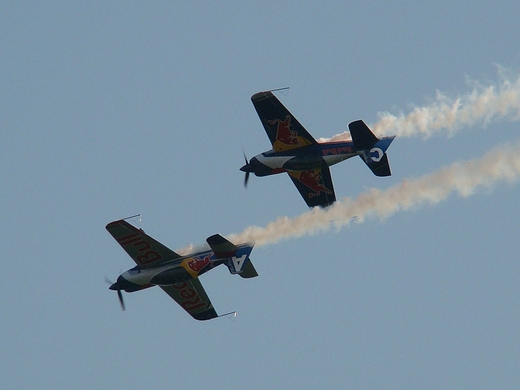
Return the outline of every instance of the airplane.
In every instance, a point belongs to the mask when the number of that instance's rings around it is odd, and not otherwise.
[[[218,234],[210,236],[206,240],[211,249],[183,256],[179,255],[126,221],[122,219],[110,223],[105,226],[107,230],[135,262],[136,266],[121,274],[108,289],[117,291],[121,307],[125,311],[122,291],[129,292],[139,291],[154,286],[158,286],[172,298],[187,312],[197,320],[207,320],[219,317],[200,281],[199,276],[223,263],[227,266],[231,274],[237,274],[244,278],[252,278],[258,275],[249,257],[253,248],[253,244],[242,244],[237,246]],[[232,312],[223,315],[233,314]]]
[[[317,206],[325,207],[331,205],[336,199],[329,167],[340,162],[359,155],[376,176],[391,176],[386,150],[396,136],[385,137],[378,139],[361,119],[350,123],[349,128],[352,140],[347,142],[328,142],[318,143],[276,97],[269,91],[255,93],[251,99],[272,145],[272,149],[257,155],[248,161],[244,154],[245,164],[239,169],[245,173],[244,187],[248,183],[250,172],[259,177],[287,172],[293,182],[307,204],[311,208]]]

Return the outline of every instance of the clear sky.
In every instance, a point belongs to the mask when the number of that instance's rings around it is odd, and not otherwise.
[[[519,184],[514,180],[489,180],[460,197],[458,190],[425,202],[411,184],[407,184],[417,198],[404,210],[400,200],[381,217],[364,208],[364,218],[338,228],[341,219],[362,211],[355,207],[348,216],[328,215],[324,230],[316,231],[303,201],[286,175],[250,179],[248,190],[243,188],[242,149],[250,157],[271,147],[249,97],[256,92],[290,85],[289,92],[276,95],[316,139],[345,132],[350,121],[361,119],[376,128],[389,115],[410,120],[413,111],[429,115],[444,105],[464,108],[452,127],[428,121],[405,134],[402,120],[384,130],[398,136],[388,150],[392,177],[376,178],[358,157],[331,167],[336,194],[343,206],[381,190],[373,208],[393,199],[391,191],[426,175],[426,188],[442,168],[463,160],[479,159],[492,150],[518,144],[520,49],[518,26],[520,3],[513,1],[366,2],[180,2],[4,2],[0,3],[0,214],[3,275],[0,290],[0,382],[5,389],[177,388],[266,389],[274,388],[423,389],[520,389]],[[220,267],[200,278],[219,314],[236,310],[238,317],[196,322],[158,288],[125,295],[127,311],[121,312],[115,293],[104,282],[105,275],[112,280],[134,264],[104,228],[108,222],[138,213],[144,215],[138,226],[173,250],[202,243],[210,234],[241,234],[249,226],[263,227],[280,217],[306,217],[300,238],[277,232],[284,239],[256,246],[251,256],[260,277],[245,281]],[[465,180],[466,173],[459,173],[451,187]],[[500,103],[484,98],[490,92]],[[516,148],[504,160],[513,161]]]

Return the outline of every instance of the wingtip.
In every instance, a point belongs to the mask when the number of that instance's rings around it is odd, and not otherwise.
[[[123,220],[122,219],[120,220],[113,221],[107,224],[105,228],[108,230],[113,227],[120,224]]]
[[[212,305],[205,310],[201,312],[192,314],[192,317],[196,319],[196,320],[203,321],[208,320],[219,317]]]
[[[251,99],[252,101],[256,101],[269,98],[273,96],[272,92],[270,91],[264,91],[262,92],[258,92],[253,95],[252,95]]]
[[[105,227],[105,228],[110,234],[114,235],[114,231],[117,231],[121,229],[128,232],[135,232],[139,231],[143,232],[143,230],[136,227],[129,223],[124,219],[119,220],[108,223]]]

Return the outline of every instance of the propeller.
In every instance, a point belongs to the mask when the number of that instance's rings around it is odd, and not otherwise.
[[[120,302],[121,308],[124,312],[125,310],[125,306],[122,293],[121,290],[117,290],[118,296]]]
[[[109,289],[112,290],[116,290],[118,295],[119,300],[121,307],[122,310],[125,311],[125,306],[122,293],[122,289],[118,282],[113,283],[109,278],[105,277],[105,282],[110,285]]]
[[[244,186],[246,189],[249,180],[250,172],[248,171],[245,172]],[[249,163],[245,154],[244,152],[245,166],[249,165]]]
[[[249,174],[255,170],[251,164],[251,161],[247,161],[246,152],[245,153],[242,149],[242,153],[244,153],[244,161],[247,163],[241,168],[240,169],[241,171],[246,173],[246,177],[244,179],[244,187],[247,188],[247,183],[249,180]],[[254,156],[253,159],[251,160],[254,160]]]

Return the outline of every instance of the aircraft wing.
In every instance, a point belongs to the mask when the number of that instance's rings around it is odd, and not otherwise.
[[[218,316],[212,304],[199,279],[191,279],[191,280],[169,286],[160,286],[163,290],[194,318],[198,320],[206,320],[214,318]]]
[[[273,146],[273,150],[278,152],[290,150],[318,143],[297,120],[270,91],[255,93],[251,98],[253,104]]]
[[[135,227],[124,220],[110,222],[106,227],[107,230],[137,264],[142,268],[156,266],[182,257],[176,253],[146,234],[142,230]]]
[[[309,207],[321,206],[325,207],[333,203],[336,199],[331,176],[328,166],[323,168],[304,171],[293,171],[287,172],[305,201]]]

